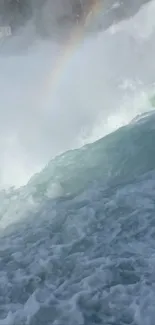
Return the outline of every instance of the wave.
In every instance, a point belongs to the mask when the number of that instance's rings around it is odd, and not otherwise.
[[[30,212],[37,211],[46,201],[61,199],[65,200],[70,197],[78,195],[91,188],[102,185],[105,188],[117,187],[134,181],[143,175],[153,171],[155,164],[154,144],[155,138],[155,111],[153,110],[141,115],[134,119],[127,125],[120,128],[114,132],[95,142],[84,146],[78,149],[68,151],[51,160],[45,168],[41,172],[34,175],[26,185],[18,189],[14,189],[6,191],[2,191],[1,202],[1,212],[2,220],[1,227],[14,223],[16,219],[12,218],[12,211],[17,210],[16,216],[18,221],[22,215],[27,216]]]
[[[153,110],[139,116],[130,123],[92,144],[89,144],[80,149],[69,151],[53,159],[41,173],[32,178],[29,184],[36,187],[38,194],[42,188],[41,196],[46,190],[51,183],[60,185],[63,194],[72,194],[77,192],[83,190],[95,181],[100,181],[105,184],[115,183],[125,182],[130,180],[154,169],[155,163],[154,147],[155,133],[155,129],[154,125],[155,119],[155,112]]]
[[[32,325],[53,324],[74,324],[78,325],[85,324],[94,325],[101,324],[153,324],[154,320],[154,210],[155,180],[155,152],[154,148],[155,134],[155,111],[137,117],[130,123],[96,142],[85,146],[81,149],[69,151],[53,159],[42,172],[34,176],[26,186],[19,189],[0,192],[1,209],[0,214],[1,218],[0,223],[1,228],[0,237],[0,279],[1,301],[0,324],[15,325],[28,324]]]

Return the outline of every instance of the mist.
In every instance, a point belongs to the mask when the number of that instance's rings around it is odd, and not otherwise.
[[[66,150],[75,148],[101,137],[128,122],[137,114],[149,109],[148,97],[153,88],[155,80],[155,68],[154,64],[155,50],[155,0],[140,9],[136,15],[111,26],[105,30],[101,28],[100,21],[101,15],[91,17],[88,26],[83,27],[83,35],[74,50],[64,59],[70,32],[79,27],[73,24],[64,26],[66,32],[62,34],[58,27],[54,29],[54,36],[46,37],[38,34],[33,16],[24,25],[19,27],[11,37],[6,40],[0,40],[0,150],[1,154],[0,165],[0,187],[12,186],[19,186],[25,184],[32,175],[43,167],[54,156]],[[57,78],[57,70],[62,61],[64,62]]]

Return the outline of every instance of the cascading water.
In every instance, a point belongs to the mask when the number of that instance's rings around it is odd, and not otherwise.
[[[154,28],[155,0],[142,7],[133,17],[121,21],[105,30],[97,27],[103,13],[100,9],[85,28],[78,31],[74,30],[70,41],[58,38],[44,39],[36,35],[32,21],[9,39],[1,41],[0,66],[0,147],[1,154],[0,170],[0,325],[95,325],[99,324],[112,325],[154,325],[155,277],[154,273],[155,263],[155,224],[154,219],[155,199],[155,151],[154,147],[155,137],[154,85],[155,81],[154,60],[155,55]],[[27,49],[22,45],[29,44]]]

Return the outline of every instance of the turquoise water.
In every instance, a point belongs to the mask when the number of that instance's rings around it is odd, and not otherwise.
[[[130,123],[96,142],[80,149],[69,151],[49,162],[42,172],[34,176],[27,185],[17,190],[11,189],[0,193],[1,206],[0,211],[1,220],[0,253],[0,325],[94,325],[98,324],[113,325],[154,325],[155,309],[155,222],[154,218],[155,200],[155,113],[152,111],[143,115],[139,116]]]

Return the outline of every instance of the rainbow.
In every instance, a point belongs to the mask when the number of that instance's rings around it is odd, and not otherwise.
[[[88,14],[84,15],[84,16],[80,22],[73,30],[70,35],[69,39],[67,41],[64,45],[56,61],[54,70],[49,74],[47,79],[46,88],[43,88],[48,92],[53,91],[53,88],[57,86],[61,77],[64,72],[67,68],[67,65],[74,54],[78,48],[84,38],[85,34],[85,30],[87,26],[89,26],[92,20],[96,17],[99,12],[100,14],[101,6],[102,8],[101,0],[90,0],[90,5],[88,10]]]

